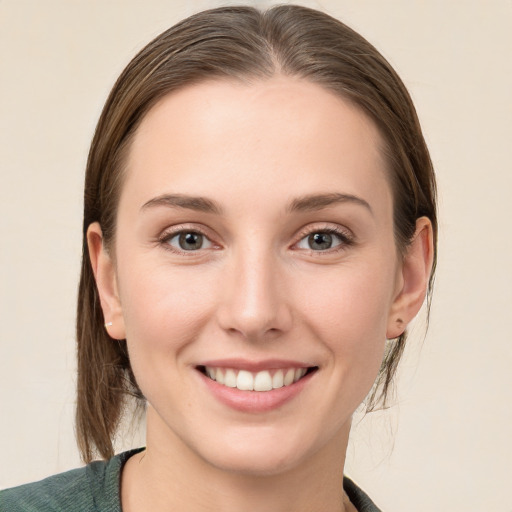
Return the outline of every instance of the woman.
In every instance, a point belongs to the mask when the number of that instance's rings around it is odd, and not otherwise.
[[[163,33],[137,55],[118,79],[103,110],[90,150],[85,185],[83,262],[78,305],[78,441],[87,467],[2,493],[0,510],[143,510],[214,510],[375,511],[376,505],[342,473],[352,415],[367,396],[369,408],[385,400],[405,342],[406,326],[414,318],[432,284],[437,231],[434,174],[412,102],[397,74],[370,44],[346,26],[324,14],[303,7],[283,6],[263,12],[247,7],[223,8],[199,13]],[[147,448],[114,456],[112,442],[130,395],[146,408]],[[91,462],[99,454],[104,462]]]

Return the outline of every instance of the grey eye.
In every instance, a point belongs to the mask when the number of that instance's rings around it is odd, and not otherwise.
[[[330,233],[325,231],[318,231],[309,234],[299,241],[297,245],[298,248],[316,251],[325,251],[341,245],[344,241],[340,235],[334,233]]]
[[[333,244],[333,236],[328,233],[313,233],[308,236],[308,243],[309,247],[313,250],[326,250],[331,248]]]
[[[167,243],[173,247],[179,250],[186,251],[195,251],[197,250],[211,247],[211,243],[203,234],[191,231],[189,232],[184,231],[176,234],[169,239]]]

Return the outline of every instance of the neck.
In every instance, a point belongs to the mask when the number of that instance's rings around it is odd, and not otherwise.
[[[164,437],[160,428],[154,424],[159,423],[155,411],[148,408],[147,450],[130,458],[123,469],[121,498],[124,512],[138,512],[142,510],[151,510],[155,512],[167,512],[171,510],[184,510],[188,512],[238,512],[242,510],[249,512],[271,511],[276,512],[290,511],[299,512],[348,512],[354,510],[343,491],[343,468],[350,424],[333,440],[305,459],[292,467],[276,473],[261,473],[242,472],[216,467],[201,457],[168,430]]]

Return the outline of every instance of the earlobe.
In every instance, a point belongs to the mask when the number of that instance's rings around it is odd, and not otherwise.
[[[87,241],[90,260],[95,279],[98,292],[105,321],[105,327],[109,335],[115,339],[124,339],[126,336],[121,304],[119,297],[114,263],[103,242],[103,236],[100,224],[94,221],[89,227],[87,231]]]
[[[407,325],[416,316],[422,305],[426,295],[433,262],[433,233],[431,220],[426,217],[422,217],[416,220],[416,229],[413,239],[407,248],[402,262],[399,279],[400,285],[392,305],[388,320],[387,339],[395,339],[403,333]]]

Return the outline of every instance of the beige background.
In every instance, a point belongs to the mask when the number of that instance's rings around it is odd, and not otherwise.
[[[388,0],[327,0],[299,2],[326,10],[360,31],[395,65],[415,99],[439,177],[441,225],[440,257],[431,328],[424,344],[420,333],[413,337],[402,369],[397,406],[383,414],[374,414],[357,423],[346,469],[384,510],[399,512],[455,511],[512,511],[512,231],[512,0]],[[127,0],[0,0],[0,488],[40,478],[79,465],[72,423],[74,395],[74,307],[79,265],[83,171],[88,147],[99,111],[114,80],[133,54],[159,32],[193,11],[221,4],[215,1]],[[142,443],[133,433],[119,447]]]

